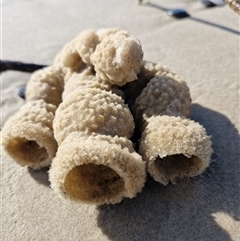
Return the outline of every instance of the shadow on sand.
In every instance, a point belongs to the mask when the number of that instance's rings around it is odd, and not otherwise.
[[[228,241],[232,240],[230,236],[214,219],[213,214],[220,212],[229,216],[234,220],[239,221],[240,214],[239,203],[240,191],[238,186],[240,182],[239,167],[239,151],[240,137],[237,130],[227,117],[221,114],[212,110],[203,107],[197,104],[193,104],[191,111],[191,118],[204,126],[209,134],[212,138],[214,152],[212,156],[212,161],[209,168],[201,175],[192,179],[187,179],[180,181],[175,185],[162,186],[149,177],[142,192],[135,198],[131,200],[127,199],[116,205],[104,205],[99,207],[98,224],[104,234],[114,241],[136,241],[162,240],[166,241],[183,240],[221,240]]]
[[[33,170],[35,169],[28,168],[28,172],[33,179],[38,183],[48,187],[50,187],[49,174],[48,176],[49,167],[45,167],[47,168],[43,168],[39,170]]]

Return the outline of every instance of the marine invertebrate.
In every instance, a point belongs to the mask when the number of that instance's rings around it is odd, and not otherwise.
[[[27,102],[35,100],[43,100],[47,103],[53,104],[57,107],[62,101],[63,83],[64,74],[62,71],[62,69],[55,66],[50,66],[34,72],[31,76],[26,89],[26,100]]]
[[[63,89],[63,74],[60,68],[52,66],[38,70],[32,74],[27,86],[26,97],[26,102],[20,110],[5,123],[2,132],[2,144],[5,151],[19,164],[23,166],[28,166],[32,168],[37,169],[50,165],[53,157],[54,157],[57,149],[57,144],[54,137],[52,125],[55,112],[57,107],[61,101],[61,96]]]
[[[126,33],[122,31],[117,31],[116,33],[110,34],[103,38],[103,39],[96,47],[95,51],[91,56],[91,60],[94,66],[96,72],[96,76],[101,79],[106,80],[111,83],[116,85],[121,86],[136,79],[137,75],[140,66],[142,61],[143,55],[142,49],[140,43],[135,39],[131,37]]]
[[[5,124],[2,131],[2,144],[5,151],[19,164],[23,166],[28,166],[37,169],[50,165],[53,157],[54,157],[57,149],[57,144],[55,140],[53,135],[52,124],[56,108],[57,107],[51,104],[47,104],[44,100],[35,100],[26,103],[14,116],[10,117],[8,121]]]
[[[143,66],[142,71],[148,72],[151,78],[147,80],[146,86],[137,98],[132,108],[133,109],[135,121],[142,132],[139,149],[139,152],[147,164],[147,169],[151,176],[157,181],[166,185],[169,181],[174,183],[177,178],[192,177],[197,175],[204,171],[209,164],[210,158],[212,151],[210,138],[207,134],[205,128],[198,123],[188,119],[191,103],[191,99],[188,87],[185,82],[181,80],[178,76],[168,70],[153,64],[145,63],[145,69]]]
[[[136,76],[134,73],[138,71],[142,58],[142,51],[140,45],[126,34],[120,31],[120,39],[118,31],[113,30],[103,34],[105,36],[96,47],[94,52],[94,44],[89,52],[84,48],[77,47],[80,54],[85,54],[84,61],[89,64],[87,69],[80,72],[74,72],[65,84],[65,89],[63,93],[63,100],[57,109],[53,124],[54,134],[59,146],[56,156],[53,160],[50,172],[50,179],[52,188],[63,197],[78,202],[92,203],[96,204],[113,203],[118,203],[125,197],[131,198],[141,191],[145,181],[145,164],[142,160],[141,156],[134,150],[132,142],[128,139],[132,136],[135,124],[132,115],[127,105],[125,104],[120,90],[116,90],[112,85],[122,85],[127,81],[132,81]],[[115,56],[113,52],[121,52],[118,57],[121,64],[113,71],[113,64]],[[84,33],[86,38],[91,37],[92,42],[97,43],[95,34],[88,31]],[[135,53],[134,60],[129,58],[130,53]],[[125,69],[123,76],[117,74]],[[120,45],[115,43],[114,40],[120,40]],[[105,64],[107,60],[107,69]]]
[[[91,30],[87,30],[81,33],[63,47],[54,60],[52,65],[44,68],[33,73],[27,86],[26,95],[26,103],[16,114],[7,121],[3,129],[3,146],[7,153],[21,165],[37,169],[42,167],[51,165],[49,175],[52,188],[61,196],[75,202],[93,203],[100,205],[106,203],[119,203],[124,197],[132,198],[143,189],[146,176],[146,169],[155,180],[165,184],[169,182],[175,182],[177,178],[192,177],[204,171],[209,164],[211,152],[211,141],[204,127],[188,118],[191,104],[191,99],[188,87],[176,74],[158,64],[154,64],[143,60],[143,52],[139,41],[132,37],[125,31],[114,29],[102,29],[95,32]],[[138,154],[130,140],[134,132],[135,124],[141,133]]]
[[[125,137],[95,134],[89,135],[82,135],[78,132],[71,132],[61,144],[58,149],[56,156],[53,161],[50,171],[50,179],[52,188],[61,196],[66,199],[76,202],[94,204],[119,203],[124,197],[131,198],[136,196],[137,192],[141,191],[144,185],[145,179],[145,164],[140,155],[136,153],[131,142]]]
[[[141,191],[145,181],[145,164],[142,160],[141,156],[134,150],[133,145],[128,138],[130,138],[133,132],[134,126],[133,118],[127,106],[121,97],[112,92],[93,87],[81,88],[80,83],[77,88],[66,96],[58,108],[55,116],[53,125],[55,136],[59,146],[57,153],[50,170],[50,179],[53,189],[62,196],[77,202],[81,202],[101,204],[106,203],[115,203],[120,201],[125,197],[134,197],[137,192]]]

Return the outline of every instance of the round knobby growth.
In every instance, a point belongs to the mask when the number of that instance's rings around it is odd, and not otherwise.
[[[68,173],[64,181],[64,185],[68,196],[73,199],[78,200],[85,201],[91,203],[100,202],[104,202],[116,196],[121,196],[120,194],[124,192],[124,180],[112,169],[106,166],[102,165],[98,165],[91,163],[87,164],[83,164],[75,167],[70,171]]]
[[[40,147],[38,143],[37,142],[33,140],[29,140],[25,138],[15,137],[16,138],[12,138],[12,140],[8,142],[5,148],[9,154],[10,153],[21,165],[30,165],[40,163],[46,161],[49,157],[47,150],[43,147]]]

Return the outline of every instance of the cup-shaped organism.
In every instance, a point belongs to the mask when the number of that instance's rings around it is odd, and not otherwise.
[[[38,169],[50,165],[53,157],[54,157],[57,149],[57,144],[54,138],[52,124],[56,108],[57,107],[51,104],[47,104],[44,100],[34,100],[26,103],[14,116],[10,117],[3,127],[2,134],[2,144],[5,151],[19,164],[23,166],[28,166],[34,169]]]
[[[111,203],[118,203],[125,197],[132,198],[140,191],[144,185],[145,179],[145,163],[140,155],[134,150],[132,142],[128,139],[132,136],[135,127],[133,117],[123,98],[110,85],[96,77],[91,75],[91,71],[87,71],[81,74],[73,74],[69,79],[65,86],[63,101],[59,106],[56,112],[53,124],[54,134],[59,146],[56,156],[53,161],[50,171],[50,179],[52,188],[63,197],[78,202],[98,204]]]
[[[165,115],[161,116],[155,116],[150,118],[148,124],[142,134],[140,143],[139,152],[147,163],[147,169],[151,176],[157,181],[165,185],[170,182],[174,183],[178,179],[186,177],[193,177],[198,175],[204,171],[208,167],[212,150],[211,145],[210,137],[208,136],[204,127],[198,123],[185,118]]]
[[[169,181],[173,183],[179,178],[188,177],[192,177],[197,175],[204,171],[209,164],[212,151],[210,138],[207,134],[205,128],[198,123],[188,119],[191,105],[191,99],[188,87],[185,82],[180,79],[177,75],[162,71],[158,71],[153,67],[153,76],[147,82],[146,86],[137,98],[133,106],[134,117],[137,124],[142,133],[139,147],[139,151],[147,165],[147,170],[154,179],[166,185]]]
[[[53,124],[54,132],[55,137],[59,146],[65,138],[72,132],[80,132],[90,136],[93,133],[114,136],[116,135],[128,138],[132,136],[134,128],[134,121],[131,113],[128,107],[120,96],[110,91],[102,90],[98,88],[82,88],[81,85],[65,97],[63,102],[59,106],[56,112]]]
[[[145,164],[142,160],[141,156],[135,152],[131,142],[127,138],[115,136],[94,134],[87,136],[77,132],[72,132],[61,144],[58,149],[56,156],[53,160],[52,166],[50,170],[50,180],[52,188],[61,196],[66,199],[76,202],[101,205],[110,203],[114,204],[119,203],[124,197],[131,198],[135,197],[137,193],[141,191],[144,185],[145,179]]]
[[[62,94],[64,86],[63,79],[64,81],[64,74],[62,71],[62,69],[55,66],[51,66],[39,70],[34,72],[31,76],[29,81],[27,85],[26,94],[26,100],[27,102],[37,100],[43,100],[47,103],[55,105],[57,107],[62,101]]]

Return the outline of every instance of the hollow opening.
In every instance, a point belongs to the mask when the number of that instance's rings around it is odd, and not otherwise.
[[[156,169],[158,170],[159,174],[164,176],[171,180],[173,180],[177,177],[185,177],[189,176],[190,177],[194,175],[199,172],[200,168],[201,170],[202,163],[199,157],[195,156],[188,157],[182,154],[176,154],[174,155],[170,155],[163,158],[158,157],[155,161],[154,164]]]
[[[85,64],[82,60],[82,58],[80,57],[78,52],[72,52],[74,53],[69,53],[63,60],[63,64],[67,67],[71,68],[74,72],[79,72],[83,69],[84,69],[86,65]]]
[[[64,182],[65,189],[69,197],[79,200],[85,201],[91,203],[98,203],[105,202],[115,197],[120,195],[124,190],[124,181],[115,171],[108,167],[103,165],[97,165],[90,163],[74,167],[67,175]]]
[[[40,163],[44,161],[49,157],[47,151],[44,147],[40,147],[38,143],[37,142],[32,140],[28,140],[25,138],[14,138],[7,144],[6,148],[7,152],[17,161],[21,164],[26,165],[34,163]]]

